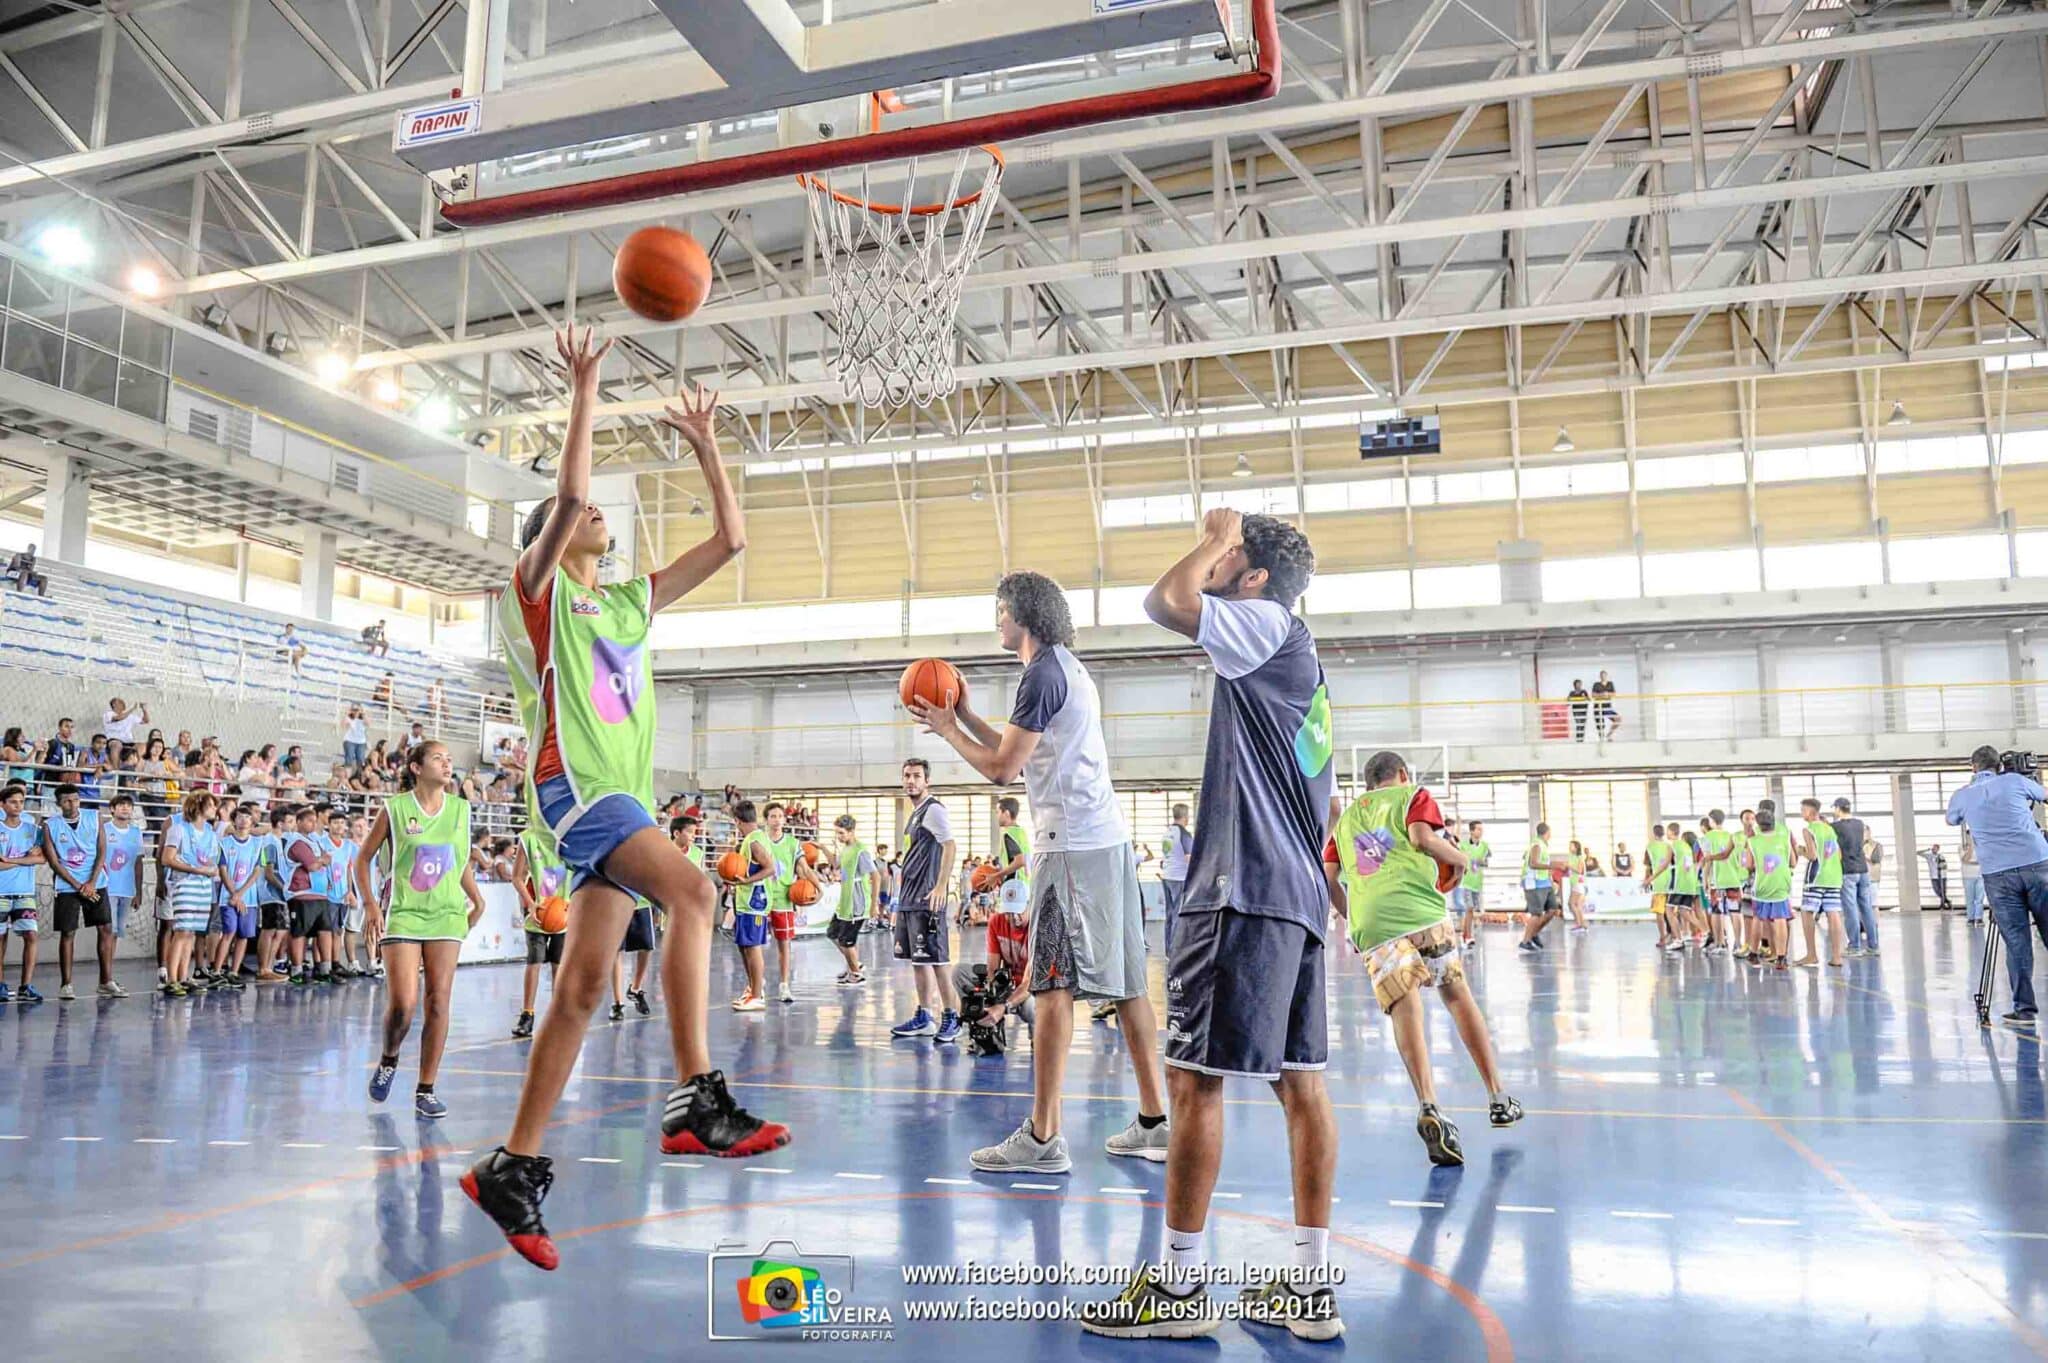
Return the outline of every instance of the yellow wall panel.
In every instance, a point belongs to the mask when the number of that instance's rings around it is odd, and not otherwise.
[[[1496,558],[1498,542],[1514,538],[1513,506],[1506,504],[1442,507],[1417,511],[1415,521],[1417,563],[1426,567],[1439,564],[1489,562]],[[1399,550],[1399,518],[1395,515],[1395,549]],[[1402,562],[1398,557],[1387,561]]]
[[[1745,491],[1739,487],[1646,493],[1639,496],[1638,514],[1646,552],[1674,551],[1732,546],[1751,542],[1747,516]]]
[[[1860,483],[1852,480],[1841,484],[1817,483],[1760,486],[1757,493],[1759,518],[1767,545],[1783,545],[1849,538],[1868,538],[1872,530]]]
[[[1527,504],[1524,517],[1525,538],[1541,543],[1546,557],[1587,557],[1629,552],[1632,548],[1626,497],[1608,496],[1541,500]]]
[[[1987,470],[1884,476],[1878,483],[1878,505],[1894,536],[1995,527]]]

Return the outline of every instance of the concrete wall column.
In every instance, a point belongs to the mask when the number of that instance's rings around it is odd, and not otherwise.
[[[58,451],[50,457],[44,496],[41,553],[45,558],[80,565],[85,562],[91,485],[90,468],[82,458]]]
[[[310,529],[302,545],[300,575],[302,613],[309,619],[332,621],[334,617],[334,593],[338,535],[333,531]]]
[[[1898,891],[1900,911],[1918,911],[1921,907],[1918,883],[1918,840],[1913,805],[1914,786],[1911,772],[1899,772],[1891,777],[1892,800],[1896,847],[1890,860]]]

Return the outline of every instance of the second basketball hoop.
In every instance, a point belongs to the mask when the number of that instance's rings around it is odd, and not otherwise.
[[[1004,168],[1002,153],[995,146],[979,146],[906,161],[896,202],[881,201],[871,187],[874,178],[889,186],[897,177],[875,176],[870,166],[797,177],[810,193],[811,216],[826,264],[832,300],[829,324],[837,339],[832,366],[851,397],[870,408],[932,404],[955,390],[955,323],[964,283],[995,207]]]

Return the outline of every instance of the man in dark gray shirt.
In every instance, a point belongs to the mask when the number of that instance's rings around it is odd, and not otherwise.
[[[1310,1273],[1325,1265],[1338,1133],[1322,1075],[1328,1052],[1323,939],[1329,913],[1321,860],[1333,787],[1331,718],[1327,691],[1313,638],[1293,607],[1315,569],[1308,538],[1286,521],[1219,508],[1206,515],[1201,541],[1154,585],[1144,605],[1153,622],[1199,643],[1213,664],[1215,683],[1193,843],[1168,966],[1166,1048],[1172,1128],[1167,1155],[1165,1264],[1147,1264],[1121,1296],[1084,1309],[1083,1329],[1113,1337],[1192,1337],[1214,1333],[1222,1318],[1203,1288],[1203,1232],[1221,1156],[1223,1078],[1234,1075],[1271,1081],[1286,1113],[1295,1192],[1295,1265]],[[1298,1337],[1329,1340],[1342,1331],[1333,1292],[1310,1276],[1245,1290],[1240,1305],[1245,1318],[1289,1327]]]
[[[1843,875],[1842,894],[1842,913],[1847,943],[1845,956],[1875,956],[1879,954],[1874,888],[1866,849],[1868,831],[1863,821],[1853,816],[1851,799],[1844,797],[1834,801],[1836,816],[1833,825],[1839,840]]]

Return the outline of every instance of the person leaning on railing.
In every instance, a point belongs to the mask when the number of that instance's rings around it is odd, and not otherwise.
[[[2032,1027],[2038,1011],[2032,978],[2033,948],[2029,925],[2048,943],[2048,839],[2034,817],[2034,807],[2048,802],[2048,793],[2034,777],[2000,769],[2000,753],[1986,745],[1972,753],[1973,778],[1952,796],[1945,815],[1948,823],[1966,828],[1973,839],[1993,919],[2004,943],[2013,1007],[2004,1020],[2015,1025]]]

